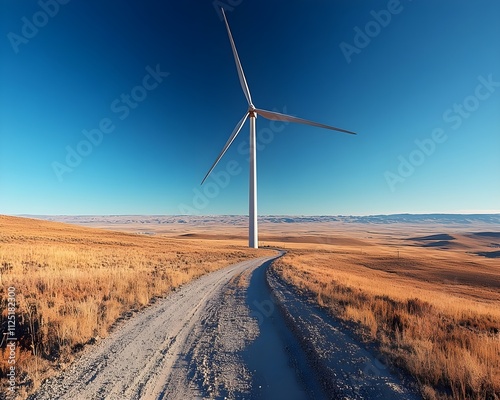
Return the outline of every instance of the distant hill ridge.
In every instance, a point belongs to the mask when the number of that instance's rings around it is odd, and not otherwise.
[[[259,216],[260,223],[284,223],[288,224],[299,223],[349,223],[372,224],[419,223],[457,224],[464,225],[479,223],[498,225],[500,230],[500,214],[393,214],[391,215],[347,216],[297,216],[277,215]],[[238,225],[247,223],[247,217],[239,215],[218,215],[210,216],[192,215],[188,216],[184,215],[85,215],[78,216],[66,215],[57,216],[35,215],[20,215],[20,216],[60,222],[79,224],[94,224],[98,223],[111,224],[127,224],[131,223],[146,224],[194,224],[199,225],[222,224]]]

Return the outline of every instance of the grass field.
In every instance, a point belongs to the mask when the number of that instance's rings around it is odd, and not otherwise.
[[[287,254],[273,266],[284,279],[310,295],[336,316],[353,324],[362,339],[372,344],[394,364],[400,366],[416,378],[427,399],[500,399],[500,266],[498,260],[499,232],[453,230],[432,226],[376,226],[342,225],[333,230],[330,225],[269,224],[260,244],[287,249]],[[245,247],[245,228],[228,226],[190,227],[180,226],[168,233],[169,227],[126,223],[119,227],[127,232],[94,229],[38,220],[0,216],[0,322],[3,330],[1,377],[6,378],[9,353],[5,346],[8,311],[8,287],[14,287],[16,295],[16,379],[21,397],[32,390],[46,377],[68,365],[85,345],[105,337],[116,322],[197,276],[256,255],[271,254],[271,250],[250,250]],[[149,234],[135,234],[144,230]]]
[[[443,236],[437,235],[429,239],[397,240],[397,231],[391,234],[391,245],[381,244],[381,240],[337,238],[335,246],[297,238],[286,242],[288,253],[273,266],[284,279],[315,298],[318,303],[331,311],[333,315],[354,324],[365,341],[373,343],[392,363],[401,367],[417,379],[426,398],[431,399],[500,399],[500,264],[497,260],[474,255],[475,248],[481,249],[493,241],[498,241],[496,236],[465,234]],[[441,243],[444,239],[453,240],[453,246]]]
[[[131,312],[147,305],[156,298],[163,296],[175,288],[201,275],[254,256],[272,253],[264,250],[256,252],[234,242],[202,240],[179,239],[105,231],[31,219],[0,216],[0,299],[2,332],[7,334],[8,302],[8,287],[15,287],[16,299],[16,378],[20,396],[32,390],[46,377],[68,364],[85,345],[107,335],[114,323]],[[4,379],[8,370],[9,351],[5,346],[5,334],[2,343],[2,362],[0,366],[0,373]]]

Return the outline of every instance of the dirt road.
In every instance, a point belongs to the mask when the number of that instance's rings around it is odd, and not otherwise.
[[[355,355],[346,372],[356,372],[355,379],[346,375],[335,378],[335,368],[323,365],[316,349],[322,353],[322,347],[344,349],[343,343],[336,343],[333,347],[323,341],[352,340],[347,337],[337,338],[313,308],[301,308],[298,298],[292,299],[293,311],[302,322],[307,320],[299,316],[305,312],[326,335],[308,330],[299,322],[296,327],[290,326],[293,321],[286,309],[293,293],[271,279],[272,290],[266,277],[266,270],[272,259],[268,257],[243,262],[204,276],[184,286],[124,323],[108,337],[97,344],[86,348],[82,357],[62,374],[45,382],[31,400],[54,399],[90,400],[95,399],[247,399],[307,399],[352,398],[417,399],[384,369],[383,376],[373,376],[365,381],[376,389],[362,390],[368,355],[364,353],[341,353]],[[309,346],[304,334],[314,334],[315,345]],[[357,345],[349,343],[351,351]]]

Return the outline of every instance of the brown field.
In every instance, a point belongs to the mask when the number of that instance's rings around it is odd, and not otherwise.
[[[284,248],[288,253],[273,267],[289,282],[315,299],[321,305],[356,328],[359,337],[373,345],[393,363],[403,368],[416,378],[427,399],[500,399],[500,232],[492,232],[492,226],[403,224],[369,225],[340,223],[261,223],[261,246]],[[139,217],[133,220],[116,217],[107,222],[97,219],[86,221],[85,225],[122,231],[98,230],[50,222],[0,216],[0,289],[2,301],[1,323],[5,333],[7,309],[6,290],[10,285],[16,287],[19,342],[17,360],[25,390],[32,390],[42,379],[67,365],[84,345],[106,335],[117,321],[195,277],[249,257],[266,254],[266,250],[253,251],[246,248],[246,222],[243,217],[239,223],[173,224],[146,222]],[[6,357],[3,353],[0,375],[5,375]]]
[[[332,314],[355,325],[360,337],[373,344],[393,363],[403,368],[418,380],[426,399],[500,399],[500,262],[489,254],[500,242],[498,233],[481,234],[462,231],[455,233],[451,228],[439,233],[433,228],[422,229],[425,234],[409,235],[406,227],[381,229],[373,235],[360,230],[330,237],[323,235],[316,240],[308,235],[301,240],[296,239],[276,242],[268,240],[267,244],[285,246],[289,252],[273,266],[279,274],[302,291],[313,296],[320,305],[330,310]],[[487,258],[474,253],[487,253]]]
[[[261,230],[260,245],[287,249],[287,255],[275,264],[275,268],[286,280],[305,292],[312,295],[320,305],[330,310],[334,315],[355,325],[361,338],[375,345],[390,361],[406,370],[418,381],[427,399],[500,399],[500,247],[500,233],[496,225],[481,223],[417,223],[366,224],[337,222],[329,223],[272,223],[263,221],[260,225]],[[191,224],[145,224],[142,220],[120,225],[120,219],[112,219],[109,225],[103,223],[102,227],[118,226],[129,231],[147,231],[175,236],[187,240],[201,240],[238,241],[244,245],[246,240],[246,220],[237,218],[231,226],[226,222],[217,224],[210,220]]]
[[[41,380],[67,365],[85,345],[105,336],[118,320],[143,307],[177,287],[201,275],[248,258],[273,253],[265,250],[253,251],[244,247],[242,242],[180,239],[124,233],[93,229],[31,219],[0,216],[0,321],[3,333],[7,333],[7,288],[14,287],[16,291],[16,331],[18,342],[16,353],[16,370],[19,394],[24,395],[38,386]],[[4,385],[8,354],[3,336],[0,371]]]

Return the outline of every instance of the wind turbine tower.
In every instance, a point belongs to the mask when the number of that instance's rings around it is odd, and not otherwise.
[[[203,184],[238,135],[247,118],[249,118],[250,132],[250,151],[249,202],[249,248],[258,248],[257,198],[257,175],[256,152],[256,119],[258,115],[270,120],[293,122],[351,134],[356,134],[350,131],[288,115],[256,108],[253,104],[250,93],[243,70],[224,10],[222,8],[222,14],[224,19],[233,53],[241,86],[248,103],[248,109],[236,126],[221,152],[204,178],[201,184]]]

